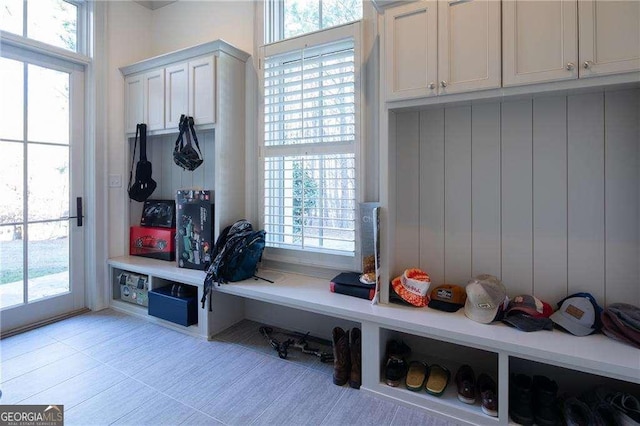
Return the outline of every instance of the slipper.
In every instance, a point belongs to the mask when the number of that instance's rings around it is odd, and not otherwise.
[[[432,395],[437,396],[441,396],[445,390],[448,384],[450,376],[450,373],[448,369],[442,366],[434,364],[430,367],[428,379],[426,380],[425,387],[426,392]]]
[[[408,390],[415,391],[420,391],[424,383],[426,376],[428,367],[423,362],[417,361],[412,361],[409,365],[409,367],[406,378],[406,386]]]

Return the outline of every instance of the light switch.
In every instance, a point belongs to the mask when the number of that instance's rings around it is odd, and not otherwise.
[[[120,188],[122,185],[122,179],[121,175],[117,174],[113,174],[115,175],[109,175],[109,187],[112,188]]]

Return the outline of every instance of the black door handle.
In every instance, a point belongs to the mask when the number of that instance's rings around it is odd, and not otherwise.
[[[82,228],[83,224],[83,219],[84,217],[83,212],[83,208],[82,197],[77,197],[76,200],[76,206],[77,216],[69,216],[67,219],[77,218],[77,226]]]

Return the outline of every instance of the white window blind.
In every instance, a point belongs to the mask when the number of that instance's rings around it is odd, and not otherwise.
[[[354,38],[349,38],[333,42],[310,46],[266,57],[264,63],[264,227],[267,232],[267,244],[272,247],[300,250],[318,251],[336,254],[353,255],[355,251],[356,169],[355,155],[357,116]]]

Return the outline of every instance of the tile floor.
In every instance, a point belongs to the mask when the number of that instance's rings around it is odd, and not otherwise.
[[[220,334],[215,341],[208,342],[111,310],[104,310],[75,317],[0,341],[1,377],[1,404],[64,404],[66,425],[213,425],[284,424],[341,425],[447,425],[451,424],[420,411],[375,398],[357,390],[333,385],[331,380],[332,364],[322,364],[317,357],[292,352],[287,360],[281,360],[258,331],[259,324],[246,320]]]

